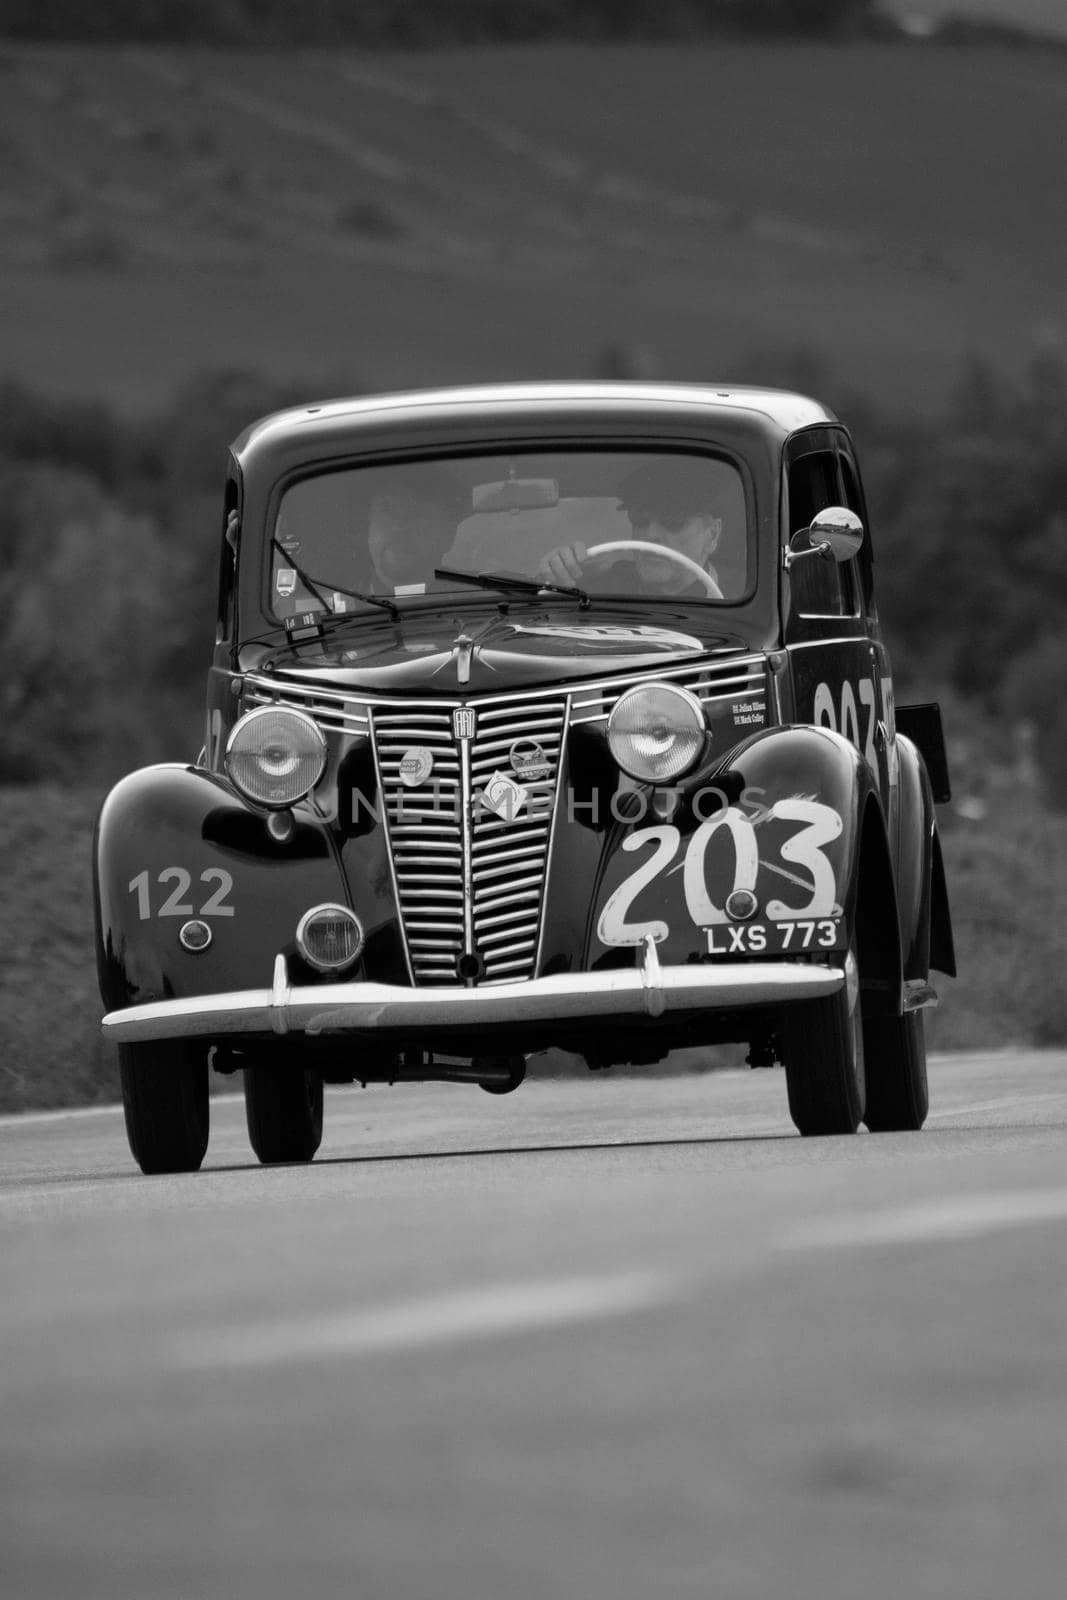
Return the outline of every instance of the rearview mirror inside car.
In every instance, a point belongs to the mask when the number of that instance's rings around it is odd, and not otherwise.
[[[504,480],[475,485],[473,489],[472,505],[475,513],[545,509],[556,506],[559,501],[559,483],[553,478],[533,478],[525,479],[511,478]]]

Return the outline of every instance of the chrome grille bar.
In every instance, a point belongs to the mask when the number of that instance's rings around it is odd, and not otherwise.
[[[570,721],[574,724],[602,721],[607,718],[621,694],[643,682],[665,680],[675,682],[694,693],[702,703],[713,703],[743,698],[764,706],[766,689],[764,657],[756,656],[671,668],[662,671],[655,669],[601,684],[578,686],[572,691]]]
[[[460,819],[462,788],[459,755],[452,738],[450,709],[392,704],[372,708],[372,726],[399,911],[414,983],[456,982],[456,964],[466,945],[466,916],[462,880],[463,840]],[[415,747],[432,751],[433,766],[422,781],[413,784],[400,777],[404,756]]]
[[[508,704],[479,705],[479,726],[471,751],[472,780],[476,793],[472,816],[473,925],[475,941],[489,981],[507,972],[518,979],[534,975],[554,805],[545,803],[547,796],[556,797],[567,708],[564,694],[540,700],[516,700]],[[498,816],[476,798],[496,770],[514,777],[534,794],[511,818]],[[535,756],[538,772],[525,786],[520,766],[512,765],[511,752],[518,747],[526,757]]]

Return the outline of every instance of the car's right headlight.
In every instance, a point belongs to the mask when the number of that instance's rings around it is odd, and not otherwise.
[[[706,726],[702,705],[690,691],[672,684],[654,682],[635,687],[621,695],[609,717],[607,731],[610,750],[620,768],[631,777],[649,783],[667,782],[689,771],[697,762],[705,748]]]
[[[236,723],[228,739],[225,757],[226,769],[237,788],[251,801],[272,809],[289,807],[304,797],[320,779],[326,765],[327,751],[323,734],[311,717],[295,709],[268,706],[251,710]]]

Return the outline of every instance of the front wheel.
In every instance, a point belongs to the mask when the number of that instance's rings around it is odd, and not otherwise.
[[[855,1133],[863,1117],[865,1105],[864,1039],[858,993],[858,977],[854,958],[851,954],[846,964],[846,981],[840,992],[825,998],[793,1007],[783,1028],[783,1053],[790,1113],[795,1125],[803,1137]]]
[[[131,1152],[145,1175],[198,1171],[207,1150],[209,1131],[208,1064],[206,1046],[183,1040],[165,1040],[152,1043],[122,1044],[118,1045],[121,1083],[126,1126]]]
[[[865,1021],[863,1030],[867,1083],[867,1098],[864,1119],[871,1132],[916,1131],[922,1127],[929,1109],[924,1022],[922,1011],[916,1011],[899,1017],[874,1017]]]
[[[322,1073],[312,1068],[265,1065],[244,1068],[244,1089],[248,1134],[254,1152],[262,1164],[309,1162],[320,1146],[323,1132],[324,1090]]]

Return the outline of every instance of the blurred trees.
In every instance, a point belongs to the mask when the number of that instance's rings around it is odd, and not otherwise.
[[[104,785],[131,768],[151,761],[194,758],[201,741],[205,673],[211,656],[226,447],[255,417],[310,396],[313,385],[274,386],[243,372],[203,375],[181,391],[163,414],[139,424],[123,424],[102,406],[48,401],[17,384],[0,385],[0,548],[9,599],[0,646],[0,707],[7,735],[0,747],[0,783],[29,783],[53,778]]]
[[[1056,805],[1067,810],[1067,642],[1061,622],[1067,608],[1067,458],[1062,441],[1063,416],[1067,410],[1067,363],[1045,354],[1036,359],[1020,382],[1013,384],[978,363],[967,372],[942,420],[933,427],[857,418],[855,427],[873,523],[879,606],[890,633],[897,676],[907,693],[930,681],[949,684],[982,702],[1001,729],[1033,724],[1038,760]]]

